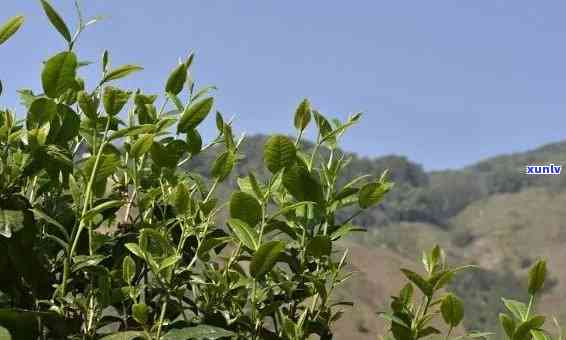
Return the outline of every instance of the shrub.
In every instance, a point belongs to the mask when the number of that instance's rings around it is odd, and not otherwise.
[[[19,121],[11,110],[0,111],[0,243],[4,253],[0,261],[0,332],[15,339],[216,339],[228,337],[242,339],[303,339],[314,333],[324,340],[332,337],[331,326],[340,316],[342,302],[332,300],[333,290],[350,276],[343,271],[348,253],[336,254],[335,242],[357,229],[350,222],[360,211],[377,204],[392,185],[384,176],[372,180],[362,176],[340,186],[338,181],[349,160],[336,151],[341,135],[361,118],[357,113],[344,122],[328,120],[305,100],[297,108],[293,121],[298,133],[295,139],[280,135],[270,137],[264,147],[264,162],[271,176],[263,182],[252,173],[238,179],[239,188],[232,192],[228,202],[219,202],[215,192],[243,156],[239,152],[242,138],[235,138],[232,124],[216,113],[217,137],[204,144],[197,128],[212,111],[214,100],[208,88],[198,89],[189,74],[195,57],[191,54],[174,67],[164,86],[165,99],[158,106],[158,95],[118,88],[113,82],[143,69],[135,65],[112,66],[109,52],[102,53],[100,80],[91,88],[79,75],[80,67],[87,66],[76,55],[73,48],[81,33],[97,20],[85,22],[79,11],[79,27],[73,35],[59,14],[46,0],[40,2],[52,25],[66,41],[69,48],[46,60],[41,75],[42,95],[28,90],[19,91],[26,110],[25,119]],[[213,148],[223,150],[208,167],[212,178],[206,179],[190,171],[180,170],[191,158]],[[312,118],[317,128],[317,143],[307,153],[301,139]],[[23,18],[15,17],[0,29],[0,43],[4,42],[22,26]],[[334,215],[345,207],[358,206],[352,217],[338,220]],[[230,215],[225,227],[217,214],[226,209]]]
[[[400,269],[410,282],[403,287],[397,296],[393,296],[390,304],[391,312],[379,312],[378,315],[390,323],[390,332],[384,338],[399,340],[415,340],[436,335],[449,339],[455,328],[461,324],[464,319],[464,306],[462,300],[454,294],[443,290],[454,278],[456,274],[464,270],[473,269],[473,265],[452,268],[447,265],[445,253],[440,247],[436,246],[429,252],[423,252],[422,260],[426,273],[425,277],[408,269]],[[535,314],[535,304],[537,295],[543,288],[547,274],[546,262],[540,259],[529,270],[528,285],[529,300],[528,304],[519,301],[503,298],[502,301],[508,312],[499,314],[499,322],[507,338],[511,340],[545,340],[552,339],[551,333],[544,328],[546,316]],[[469,332],[458,336],[453,339],[472,338],[486,338],[496,333],[488,332]],[[554,323],[558,330],[558,335],[555,339],[562,340],[562,331],[557,320],[553,318]],[[445,332],[437,327],[440,323],[444,323]],[[414,293],[416,287],[419,293]]]

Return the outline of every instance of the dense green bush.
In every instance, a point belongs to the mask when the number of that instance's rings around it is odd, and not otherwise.
[[[303,339],[314,333],[324,340],[332,337],[331,324],[340,317],[343,302],[333,300],[332,291],[350,276],[343,271],[348,253],[337,253],[334,242],[356,230],[350,221],[363,210],[378,203],[391,186],[384,176],[374,179],[363,176],[347,183],[337,182],[349,160],[335,151],[341,135],[361,117],[353,114],[346,122],[329,121],[304,99],[295,112],[296,140],[280,135],[271,136],[264,145],[263,158],[270,177],[263,182],[251,173],[238,179],[239,189],[232,192],[228,202],[219,202],[215,191],[244,156],[239,152],[242,140],[234,137],[232,124],[216,113],[217,137],[205,144],[197,129],[214,108],[208,88],[197,89],[191,77],[192,54],[175,66],[164,84],[164,98],[158,106],[158,95],[126,90],[110,84],[143,68],[131,64],[112,68],[108,51],[102,55],[100,80],[91,88],[79,75],[80,68],[89,66],[78,58],[73,47],[83,31],[97,20],[85,22],[79,11],[79,27],[74,35],[47,0],[40,2],[51,23],[67,42],[69,48],[47,59],[41,72],[42,94],[26,90],[19,91],[27,112],[24,120],[17,120],[14,111],[6,109],[0,112],[0,292],[0,330],[16,339],[215,339],[227,337],[242,339]],[[192,157],[213,149],[222,151],[213,162],[206,164],[211,180],[183,168]],[[313,118],[319,136],[314,147],[304,151],[302,137]],[[4,43],[24,22],[16,16],[0,29],[0,43]],[[338,220],[334,217],[344,207],[356,207],[352,217]],[[228,210],[227,224],[218,218],[219,212]]]
[[[156,95],[117,88],[112,82],[143,69],[132,64],[112,68],[108,51],[102,54],[100,79],[92,89],[78,75],[80,68],[90,64],[79,60],[72,48],[83,31],[98,20],[84,21],[79,11],[79,27],[74,35],[47,0],[40,2],[52,25],[68,43],[68,49],[47,59],[41,72],[42,94],[20,90],[26,118],[19,120],[11,109],[0,110],[0,333],[0,339],[279,339],[332,338],[332,326],[350,303],[334,300],[333,291],[351,275],[345,269],[348,251],[339,252],[335,242],[359,229],[351,222],[365,210],[379,203],[392,186],[385,175],[354,177],[346,168],[350,160],[337,148],[341,136],[360,119],[360,114],[353,115],[345,122],[327,119],[303,99],[294,115],[295,139],[280,135],[269,137],[262,149],[264,168],[260,177],[250,171],[239,175],[226,203],[219,200],[218,189],[245,157],[241,152],[243,138],[234,138],[233,125],[216,112],[217,137],[205,144],[197,129],[213,110],[214,102],[209,88],[198,89],[189,74],[194,58],[192,54],[175,66],[165,82],[163,100]],[[391,323],[391,337],[397,340],[414,340],[442,333],[432,321],[439,317],[446,325],[446,339],[460,325],[465,314],[461,299],[443,289],[456,273],[469,267],[448,268],[443,251],[437,247],[423,256],[426,276],[402,269],[409,281],[392,300],[390,313],[379,314]],[[539,260],[529,272],[529,305],[516,301],[503,300],[510,314],[501,314],[500,323],[510,340],[545,340],[551,336],[543,328],[545,317],[534,315],[535,299],[545,280],[546,264]],[[392,157],[385,164],[410,169],[403,176],[412,179],[410,187],[427,184],[425,173],[404,159]],[[410,218],[419,218],[435,200],[409,192],[415,201],[398,209]],[[0,45],[6,42],[23,24],[23,17],[15,17],[0,28]],[[216,156],[191,170],[191,159],[212,150]],[[309,125],[317,126],[316,143],[305,143],[301,137]],[[469,333],[467,337],[486,337],[489,333]]]

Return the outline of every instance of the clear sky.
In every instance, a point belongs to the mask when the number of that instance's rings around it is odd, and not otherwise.
[[[303,97],[308,97],[321,112],[344,119],[350,112],[365,111],[364,120],[344,140],[344,148],[369,156],[400,154],[420,163],[427,169],[457,168],[489,156],[534,148],[542,144],[563,139],[566,128],[566,5],[564,1],[509,0],[405,1],[204,0],[200,1],[174,0],[149,1],[131,0],[83,0],[84,16],[104,15],[106,20],[88,29],[77,46],[80,59],[98,62],[105,47],[112,52],[113,65],[132,63],[144,66],[146,70],[121,82],[126,87],[141,87],[150,92],[161,91],[167,76],[179,57],[185,57],[191,49],[198,53],[192,72],[198,83],[217,85],[217,107],[227,116],[236,115],[235,128],[248,133],[291,132],[293,110]],[[0,75],[5,87],[0,103],[4,106],[17,107],[16,89],[30,87],[40,91],[41,60],[65,48],[64,42],[43,16],[38,0],[0,0],[0,23],[15,14],[24,14],[27,20],[23,29],[2,48],[0,55]],[[72,28],[77,24],[71,0],[53,0],[52,4],[59,9]],[[100,66],[92,65],[81,70],[92,89]],[[210,120],[203,126],[205,135],[211,133],[214,123]]]

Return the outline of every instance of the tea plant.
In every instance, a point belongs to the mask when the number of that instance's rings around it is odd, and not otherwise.
[[[205,144],[197,129],[213,110],[214,100],[208,87],[198,89],[190,74],[195,55],[180,60],[166,79],[161,103],[157,95],[116,87],[115,81],[143,69],[135,65],[112,66],[109,52],[103,52],[99,79],[92,88],[79,75],[81,67],[95,67],[77,57],[74,47],[86,28],[98,20],[85,21],[77,5],[79,24],[73,35],[64,20],[46,0],[40,1],[48,19],[67,44],[67,49],[45,60],[41,74],[42,94],[26,89],[19,92],[26,111],[24,120],[17,120],[12,109],[0,111],[0,244],[3,254],[0,260],[0,331],[14,339],[304,339],[315,333],[320,339],[332,339],[332,325],[340,316],[343,303],[332,298],[333,291],[350,275],[344,272],[348,252],[338,253],[335,242],[357,229],[350,221],[361,211],[379,203],[392,185],[384,175],[374,181],[363,175],[341,186],[339,179],[349,160],[336,148],[342,135],[359,120],[360,114],[353,115],[345,122],[329,121],[304,99],[295,112],[296,139],[278,135],[270,137],[264,147],[264,162],[271,175],[263,180],[250,173],[237,181],[239,186],[225,203],[218,200],[217,187],[228,178],[243,155],[241,149],[242,138],[235,138],[232,124],[216,112],[217,137]],[[193,157],[213,149],[221,152],[210,166],[211,180],[182,169]],[[4,43],[24,22],[18,16],[0,28],[0,43]],[[313,119],[318,131],[314,148],[304,149],[302,135]],[[346,207],[355,214],[348,218],[338,218],[337,213]],[[228,209],[229,218],[225,226],[218,215]]]
[[[452,268],[447,266],[445,253],[440,247],[436,246],[429,252],[424,252],[422,259],[426,273],[426,278],[408,269],[400,269],[410,282],[402,288],[397,296],[392,296],[391,306],[391,312],[379,312],[378,315],[389,322],[389,333],[384,338],[399,340],[415,340],[432,336],[441,336],[446,339],[450,338],[455,328],[459,326],[464,318],[464,305],[461,299],[449,292],[443,292],[443,288],[453,280],[455,274],[460,271],[474,267],[468,266]],[[534,264],[529,272],[528,287],[530,298],[528,305],[518,301],[502,298],[503,303],[511,315],[503,313],[499,315],[500,324],[509,340],[548,340],[553,338],[551,334],[542,328],[546,318],[541,315],[533,315],[536,295],[543,287],[546,276],[546,262],[541,260]],[[452,338],[456,340],[464,338],[486,338],[496,334],[488,332],[469,332]],[[554,317],[554,321],[559,333],[556,339],[562,340],[562,332],[558,322]],[[420,295],[420,303],[414,302],[417,297],[414,292],[414,287],[418,288]],[[436,327],[444,323],[445,334]]]

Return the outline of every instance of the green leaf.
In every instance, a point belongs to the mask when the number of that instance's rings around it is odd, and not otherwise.
[[[30,211],[34,214],[34,218],[42,220],[48,223],[57,227],[60,232],[64,235],[67,240],[69,239],[69,235],[65,227],[53,218],[49,216],[41,210],[38,208],[34,209],[30,209]]]
[[[254,278],[258,279],[262,277],[267,273],[272,270],[280,255],[285,249],[285,243],[281,241],[270,241],[260,246],[259,248],[255,253],[250,264],[250,273]]]
[[[39,128],[55,119],[57,115],[57,104],[53,100],[46,98],[42,97],[37,99],[33,101],[29,109],[29,112],[26,119],[26,126],[28,130]]]
[[[84,91],[80,91],[77,95],[77,99],[79,106],[85,115],[91,119],[97,119],[97,112],[99,104],[99,101],[95,95],[89,95]]]
[[[331,233],[330,237],[332,241],[335,241],[353,232],[365,232],[366,230],[367,229],[360,228],[349,223],[347,224],[342,225]]]
[[[534,265],[532,267],[529,271],[528,290],[529,294],[534,295],[543,287],[546,276],[547,269],[546,268],[546,261],[540,260]]]
[[[160,271],[165,269],[174,265],[180,260],[181,260],[181,256],[177,255],[173,255],[166,258],[162,261],[161,262],[159,268]]]
[[[69,44],[72,40],[71,34],[67,26],[64,21],[54,8],[50,5],[48,1],[44,0],[40,0],[45,13],[51,23],[64,38]]]
[[[537,330],[543,325],[545,321],[545,317],[538,315],[539,316],[534,316],[528,320],[523,322],[519,324],[515,331],[513,335],[512,340],[528,340],[530,337],[530,332],[533,330]]]
[[[110,81],[119,79],[124,77],[135,72],[143,70],[143,68],[139,66],[133,65],[123,65],[107,73],[101,81],[100,84],[101,85]]]
[[[120,200],[111,200],[102,203],[92,208],[83,216],[83,221],[87,221],[91,219],[97,214],[98,214],[107,209],[116,208],[117,208],[123,205],[123,202]]]
[[[206,117],[209,113],[213,105],[214,101],[212,97],[211,97],[192,103],[188,106],[187,106],[180,119],[178,124],[177,131],[179,133],[184,133],[196,128]]]
[[[231,126],[229,124],[225,124],[223,128],[224,143],[227,149],[232,151],[236,151],[236,146],[234,140]]]
[[[141,338],[146,339],[146,338],[143,331],[127,331],[123,332],[119,332],[104,336],[101,340],[133,340],[139,338]]]
[[[245,222],[250,226],[253,227],[258,224],[262,217],[262,208],[260,204],[257,199],[253,196],[247,193],[239,191],[235,191],[231,196],[229,209],[230,211],[230,216],[233,218],[239,219]]]
[[[360,189],[358,199],[359,206],[363,209],[366,209],[378,203],[382,200],[385,195],[393,186],[393,184],[389,182],[374,182],[365,185]]]
[[[200,135],[196,129],[192,129],[187,131],[187,140],[186,138],[188,152],[192,155],[196,155],[200,153],[202,149],[202,143],[203,145],[202,139]]]
[[[175,250],[167,238],[155,229],[144,228],[140,234],[139,241],[139,245],[144,254],[149,255],[156,259],[162,260],[171,255],[175,253]]]
[[[318,180],[311,175],[305,167],[298,165],[296,165],[285,169],[282,180],[284,186],[291,195],[298,201],[307,201],[319,203],[323,202],[323,197],[322,188]]]
[[[123,279],[126,283],[131,284],[136,274],[136,265],[134,260],[128,255],[124,257],[122,264],[122,275]]]
[[[314,111],[313,113],[319,132],[320,136],[324,138],[328,136],[332,131],[332,127],[331,125],[325,117],[317,111]],[[327,141],[332,144],[333,143],[335,143],[335,139],[330,139],[332,140]]]
[[[135,136],[142,134],[155,132],[156,128],[157,127],[153,124],[141,124],[143,125],[134,126],[122,129],[113,133],[110,137],[111,138],[108,139],[113,140],[124,137]]]
[[[123,108],[128,101],[132,92],[124,91],[116,87],[108,86],[104,88],[103,103],[105,110],[108,115],[115,115],[119,113]]]
[[[287,137],[280,135],[276,135],[269,138],[265,144],[264,149],[264,158],[266,166],[270,172],[275,173],[284,168],[287,168],[295,164],[296,158],[296,149],[294,143]]]
[[[509,299],[502,298],[502,300],[507,309],[518,319],[523,321],[526,319],[528,307],[523,303],[521,302]]]
[[[105,180],[113,174],[121,164],[120,157],[114,153],[103,153],[100,158],[98,166],[95,175],[95,180]],[[84,170],[85,178],[87,182],[92,172],[93,167],[96,160],[96,155],[93,155],[86,160],[84,166]]]
[[[305,98],[300,104],[297,109],[295,113],[294,120],[294,125],[297,130],[302,131],[309,125],[311,118],[311,106],[309,100]]]
[[[215,119],[217,130],[221,133],[223,133],[224,125],[224,120],[221,113],[218,111],[217,110]]]
[[[447,294],[442,300],[440,308],[442,316],[445,322],[452,327],[457,327],[463,319],[464,313],[463,303],[459,298],[452,294]]]
[[[236,157],[234,153],[230,151],[225,151],[214,161],[211,173],[213,177],[219,179],[217,180],[222,181],[226,179],[232,170],[234,166],[236,161]]]
[[[143,134],[145,135],[141,135],[139,139],[135,141],[130,150],[131,155],[135,158],[139,158],[150,150],[153,143],[154,135],[152,134]]]
[[[235,336],[235,333],[215,326],[207,325],[200,325],[181,329],[175,329],[171,330],[164,335],[162,339],[165,340],[185,340],[189,339],[193,340],[205,340],[209,339],[213,340],[218,339]]]
[[[530,332],[533,338],[533,340],[547,340],[549,339],[543,331],[535,330],[531,330]]]
[[[75,263],[72,267],[71,271],[74,272],[79,271],[85,268],[90,267],[96,266],[106,259],[107,257],[108,256],[101,255],[97,255],[87,256],[79,255],[74,258]]]
[[[142,303],[136,303],[138,304],[133,304],[131,308],[133,317],[138,323],[144,325],[147,323],[148,319],[148,314],[149,310],[148,306]]]
[[[175,68],[170,75],[166,83],[166,92],[177,95],[181,92],[185,83],[187,76],[187,66],[184,62]]]
[[[319,235],[310,240],[306,248],[306,253],[319,259],[325,256],[330,256],[332,248],[332,243],[329,237],[325,236]]]
[[[22,16],[15,16],[7,21],[1,28],[0,26],[0,45],[7,41],[12,35],[16,33],[23,24],[24,22],[24,17]]]
[[[431,286],[426,280],[416,273],[410,270],[406,269],[401,269],[401,272],[412,282],[418,287],[425,296],[432,296],[433,291]]]
[[[241,243],[248,248],[254,251],[258,249],[258,243],[259,237],[256,231],[252,228],[244,221],[234,218],[228,220],[228,224],[233,232]]]
[[[46,95],[51,98],[57,98],[64,94],[68,90],[74,88],[76,75],[77,63],[76,55],[72,52],[68,51],[66,52],[62,52],[49,59],[45,64],[42,73],[42,85]]]
[[[59,115],[61,118],[61,126],[55,140],[58,145],[63,145],[75,137],[79,134],[80,126],[80,117],[73,109],[66,105],[62,104],[58,104],[57,107]]]
[[[138,244],[132,243],[126,243],[125,246],[130,252],[138,257],[143,258],[141,259],[145,258],[143,251],[139,246]]]
[[[173,140],[164,146],[159,142],[154,142],[151,147],[150,151],[152,159],[157,165],[161,167],[172,168],[176,168],[179,161],[181,157],[185,154],[187,150],[187,146],[185,142],[181,140]]]
[[[259,199],[263,199],[264,194],[263,192],[264,188],[259,184],[253,172],[250,172],[248,177],[242,178],[238,178],[237,181],[238,186],[240,189],[242,191],[252,195]]]
[[[509,338],[513,338],[512,337],[515,331],[516,325],[515,320],[505,314],[501,313],[499,315],[499,319],[502,327]]]
[[[175,189],[173,205],[178,215],[183,215],[189,210],[190,196],[186,184],[182,182],[177,184]]]

